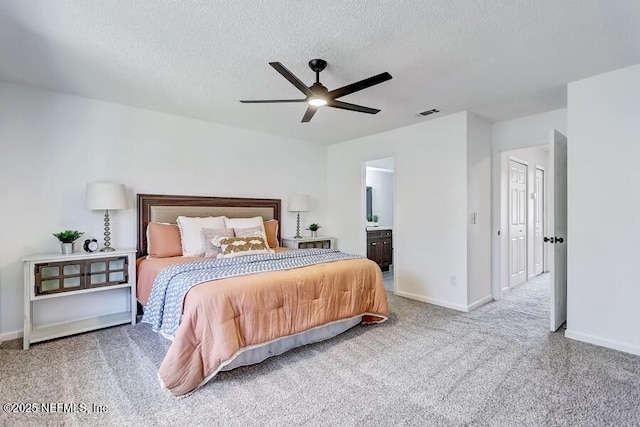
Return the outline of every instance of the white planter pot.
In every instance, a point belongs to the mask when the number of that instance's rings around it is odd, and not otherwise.
[[[72,254],[73,252],[73,243],[61,243],[61,253],[64,254]]]

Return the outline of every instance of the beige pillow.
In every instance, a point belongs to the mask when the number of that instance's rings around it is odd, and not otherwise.
[[[147,250],[149,257],[154,257],[158,258],[180,256],[182,255],[182,248],[179,227],[175,224],[162,223],[154,222],[150,222],[147,227]]]
[[[267,237],[265,232],[263,219],[260,215],[256,217],[246,218],[229,218],[225,217],[225,228],[241,229],[245,229],[255,227],[259,227],[262,231],[262,236],[267,243]]]
[[[272,253],[273,251],[267,245],[266,241],[261,236],[249,236],[247,237],[225,237],[217,239],[217,241],[220,245],[221,253],[217,255],[217,258],[227,258],[250,255]]]
[[[270,248],[275,248],[279,246],[278,235],[278,229],[279,225],[277,220],[269,220],[263,222],[263,226],[267,237],[267,242]]]
[[[216,257],[220,252],[220,248],[218,245],[214,245],[213,241],[218,239],[221,237],[234,237],[234,229],[215,229],[204,228],[202,231],[203,239],[205,246],[205,250],[204,257]]]
[[[201,230],[205,228],[218,229],[230,228],[225,226],[225,216],[215,217],[194,217],[178,216],[177,221],[180,230],[182,245],[182,255],[186,257],[199,257],[204,255],[205,251],[205,247]]]
[[[234,228],[233,230],[234,236],[231,237],[251,237],[256,236],[265,238],[263,235],[263,231],[261,227],[255,226],[257,227],[241,228]]]

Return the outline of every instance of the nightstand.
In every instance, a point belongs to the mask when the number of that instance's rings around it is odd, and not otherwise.
[[[136,324],[136,249],[126,249],[107,252],[60,254],[48,254],[31,256],[23,259],[24,267],[24,326],[23,349],[28,349],[30,344],[51,339],[126,323]],[[104,292],[127,292],[126,310],[118,312],[89,317],[82,315],[78,319],[34,326],[34,312],[45,310],[47,305],[60,298],[67,298],[83,294],[92,294],[96,296],[92,300],[97,305],[101,303]],[[75,313],[64,313],[71,317]]]
[[[303,238],[286,237],[282,239],[284,247],[290,248],[301,249],[313,248],[336,249],[336,239],[332,237],[319,236],[317,237],[301,237]]]

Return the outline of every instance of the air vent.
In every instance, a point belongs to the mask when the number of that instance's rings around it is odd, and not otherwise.
[[[437,109],[432,109],[430,110],[424,111],[417,114],[417,116],[427,116],[433,114],[438,113],[441,111]]]

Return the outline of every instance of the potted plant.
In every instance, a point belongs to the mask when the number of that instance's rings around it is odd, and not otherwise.
[[[73,253],[73,245],[74,241],[78,239],[78,238],[84,233],[76,230],[66,230],[61,232],[52,234],[60,241],[61,245],[61,250],[62,254],[69,254]]]
[[[317,238],[317,232],[320,227],[321,229],[321,226],[319,224],[315,223],[311,223],[306,229],[311,231],[311,237],[315,238],[316,236]]]

